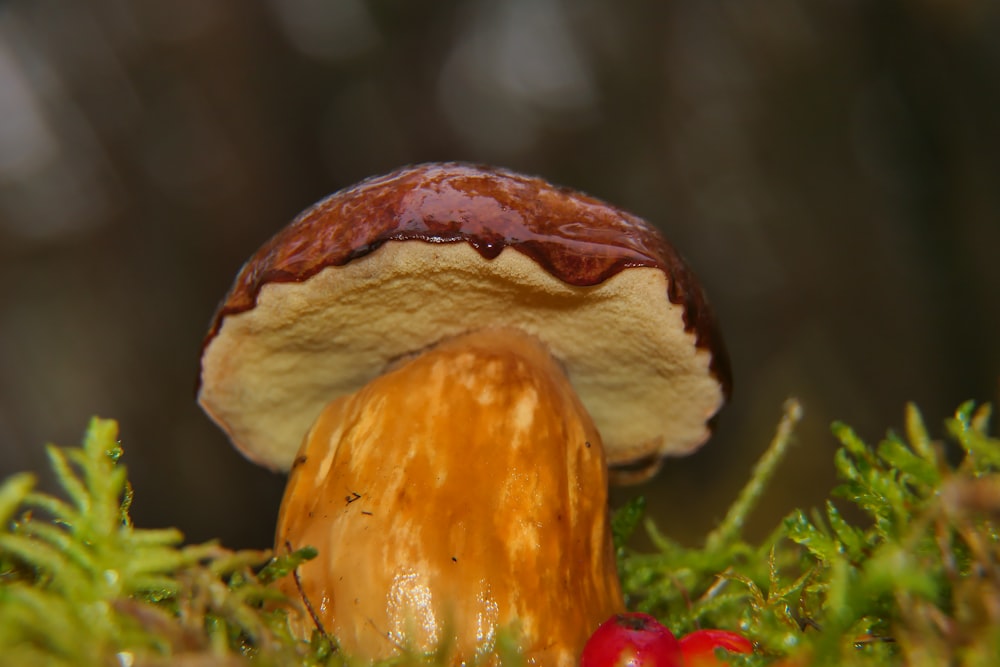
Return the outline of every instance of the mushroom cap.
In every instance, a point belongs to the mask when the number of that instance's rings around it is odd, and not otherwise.
[[[562,366],[603,437],[609,464],[655,469],[663,456],[688,453],[709,438],[709,423],[731,390],[728,360],[707,302],[692,272],[671,245],[648,222],[594,198],[505,170],[459,163],[434,163],[408,167],[339,191],[306,210],[259,249],[243,267],[215,315],[203,345],[198,401],[248,458],[273,469],[288,470],[307,430],[329,401],[355,391],[398,361],[448,338],[485,327],[514,327],[541,339]]]

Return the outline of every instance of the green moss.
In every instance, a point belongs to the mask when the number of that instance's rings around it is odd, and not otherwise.
[[[133,527],[129,514],[132,492],[119,461],[122,451],[117,441],[117,423],[94,418],[79,449],[48,447],[49,458],[66,499],[35,492],[33,475],[14,475],[0,487],[0,652],[5,664],[58,666],[179,664],[198,656],[212,656],[217,664],[238,664],[247,656],[260,656],[260,664],[324,664],[322,647],[294,642],[287,632],[285,600],[266,584],[275,573],[290,570],[310,554],[300,552],[276,561],[259,551],[232,552],[212,543],[183,547],[181,534],[173,529],[149,530]]]
[[[833,461],[841,482],[823,509],[793,512],[762,543],[749,543],[740,536],[743,523],[770,480],[776,476],[802,410],[794,402],[787,405],[775,437],[727,515],[699,548],[684,547],[663,535],[644,516],[641,498],[616,511],[612,524],[620,571],[630,607],[655,613],[679,634],[704,626],[739,630],[757,642],[757,654],[734,657],[734,663],[759,666],[798,656],[812,665],[991,666],[1000,652],[1000,474],[1000,441],[987,435],[988,408],[964,405],[945,423],[946,443],[932,438],[916,408],[907,408],[903,435],[890,432],[882,442],[869,446],[843,424],[832,428],[841,445]],[[0,486],[0,656],[10,665],[182,665],[186,664],[341,665],[349,663],[332,640],[317,632],[310,643],[297,640],[288,633],[287,614],[299,606],[268,585],[316,554],[308,548],[278,559],[263,551],[229,551],[214,543],[185,546],[178,530],[133,527],[128,511],[132,498],[113,421],[93,419],[80,449],[48,447],[49,458],[63,491],[60,498],[35,491],[32,474],[13,475]],[[643,523],[656,548],[651,554],[628,548],[628,536]],[[391,663],[443,664],[447,649],[428,655],[405,655]],[[505,635],[498,648],[503,665],[520,663],[515,642]],[[849,505],[866,518],[854,525],[844,518]]]
[[[750,544],[740,539],[739,528],[789,442],[798,407],[788,406],[775,438],[733,510],[700,548],[684,548],[646,525],[658,549],[653,555],[625,551],[619,560],[632,606],[660,615],[677,633],[705,626],[741,630],[758,644],[758,655],[733,661],[750,665],[764,665],[786,656],[801,656],[809,665],[907,665],[911,667],[994,664],[1000,652],[1000,533],[995,522],[1000,513],[1000,441],[986,435],[989,407],[976,408],[969,402],[945,423],[952,447],[931,438],[916,407],[906,409],[905,436],[890,432],[883,441],[872,447],[841,423],[832,428],[841,445],[834,459],[840,482],[824,508],[811,512],[793,511],[763,544]],[[852,505],[867,518],[857,526],[847,522],[838,504]]]

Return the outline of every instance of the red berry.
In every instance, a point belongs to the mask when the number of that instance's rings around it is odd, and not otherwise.
[[[715,653],[716,648],[720,648],[737,653],[753,653],[753,645],[749,640],[739,634],[723,630],[715,630],[707,629],[692,632],[682,637],[679,642],[684,660],[684,667],[723,667],[727,664],[718,658]]]
[[[649,614],[634,612],[615,615],[600,625],[591,636],[583,650],[579,667],[682,667],[681,647],[678,641],[670,631]]]

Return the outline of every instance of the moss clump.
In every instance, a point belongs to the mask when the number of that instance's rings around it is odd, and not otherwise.
[[[734,658],[734,664],[763,665],[791,659],[793,664],[821,666],[895,666],[922,667],[995,665],[1000,651],[1000,534],[996,522],[1000,514],[1000,440],[987,436],[988,405],[977,409],[969,402],[945,423],[950,443],[932,440],[916,407],[907,407],[904,436],[891,432],[878,445],[867,445],[843,423],[832,427],[842,446],[834,457],[840,483],[822,511],[794,511],[762,544],[750,544],[740,539],[739,528],[788,444],[799,406],[789,405],[776,437],[744,492],[720,527],[698,548],[684,548],[647,525],[659,552],[647,555],[623,550],[619,562],[632,605],[661,617],[678,633],[705,626],[740,630],[758,644],[756,655]],[[852,505],[866,517],[858,526],[847,522],[840,506]]]
[[[964,404],[946,424],[947,441],[932,440],[917,409],[907,407],[904,434],[889,433],[877,446],[864,443],[844,424],[832,429],[842,444],[834,459],[841,482],[821,511],[791,513],[760,545],[742,539],[741,527],[762,491],[775,475],[801,411],[793,401],[787,407],[774,439],[720,526],[697,548],[682,547],[644,522],[657,550],[643,554],[627,547],[627,538],[643,521],[641,499],[617,511],[613,523],[620,572],[631,608],[655,613],[679,635],[702,626],[739,630],[757,643],[755,655],[732,657],[735,665],[974,667],[996,664],[1000,643],[1000,441],[987,435],[988,408]],[[298,602],[282,598],[269,584],[315,554],[305,549],[277,559],[262,551],[229,551],[214,543],[184,546],[179,531],[139,529],[128,518],[131,498],[114,421],[94,419],[80,449],[49,447],[49,457],[66,498],[37,493],[31,474],[14,475],[0,486],[0,651],[4,664],[23,666],[156,665],[344,665],[352,662],[337,651],[335,642],[318,631],[311,642],[298,641],[288,633],[287,614],[303,612]],[[444,664],[449,660],[445,649],[432,655],[403,655],[392,663]],[[518,664],[516,646],[505,637],[497,663]],[[865,518],[855,525],[843,518],[849,504]]]
[[[266,584],[312,555],[304,550],[278,560],[261,551],[232,552],[213,543],[182,547],[182,535],[175,529],[148,530],[134,527],[128,514],[133,494],[119,461],[122,451],[117,441],[117,423],[94,418],[79,449],[48,448],[48,455],[66,500],[33,491],[34,477],[28,473],[12,476],[0,488],[0,651],[5,665],[40,666],[239,664],[255,656],[261,665],[326,664],[330,646],[297,642],[287,634],[285,600]]]

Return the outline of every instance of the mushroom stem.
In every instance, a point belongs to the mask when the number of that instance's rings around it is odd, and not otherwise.
[[[624,609],[611,543],[607,512],[607,469],[599,434],[559,366],[537,339],[510,329],[488,329],[448,340],[377,378],[356,393],[331,402],[313,425],[294,464],[279,516],[276,538],[278,550],[313,545],[320,555],[300,568],[301,593],[309,599],[326,631],[336,638],[347,655],[376,660],[398,654],[401,648],[423,652],[451,646],[456,664],[491,653],[499,631],[513,630],[530,664],[574,666],[589,635],[606,617]],[[293,620],[297,634],[308,637],[314,621],[306,616]],[[295,599],[301,594],[293,581],[283,591]]]

